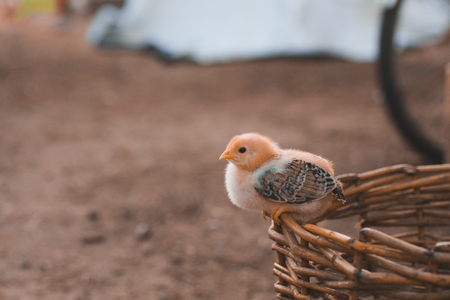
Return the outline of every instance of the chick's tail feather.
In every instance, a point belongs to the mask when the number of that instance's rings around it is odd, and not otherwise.
[[[344,196],[342,187],[340,183],[338,181],[338,184],[334,190],[332,190],[332,194],[335,196],[337,200],[343,203],[347,202]]]

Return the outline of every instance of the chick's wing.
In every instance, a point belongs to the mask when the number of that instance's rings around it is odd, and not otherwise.
[[[294,204],[300,204],[322,198],[335,189],[339,185],[331,174],[324,169],[314,164],[297,159],[290,161],[284,171],[280,172],[270,168],[259,176],[255,185],[256,191],[262,196],[275,202]]]

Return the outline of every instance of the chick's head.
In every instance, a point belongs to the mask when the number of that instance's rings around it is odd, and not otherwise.
[[[252,171],[268,160],[275,157],[279,152],[280,149],[275,142],[268,138],[259,134],[253,133],[248,133],[233,137],[227,146],[226,150],[222,154],[219,159],[221,160],[226,159],[238,167],[245,170]]]

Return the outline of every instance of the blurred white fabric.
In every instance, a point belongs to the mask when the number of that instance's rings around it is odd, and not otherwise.
[[[127,0],[122,10],[109,6],[104,6],[96,14],[86,33],[86,38],[91,44],[135,48],[153,47],[163,53],[168,59],[188,58],[200,63],[208,63],[286,55],[293,56],[317,54],[325,54],[357,61],[371,61],[377,58],[378,50],[378,40],[383,6],[394,4],[389,0],[197,0]],[[450,24],[450,8],[444,0],[406,0],[402,8],[396,39],[397,44],[403,47],[413,47],[438,42],[445,34]]]

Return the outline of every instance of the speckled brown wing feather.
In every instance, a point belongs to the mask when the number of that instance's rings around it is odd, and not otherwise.
[[[255,186],[256,191],[261,195],[266,198],[273,201],[294,204],[299,204],[322,198],[332,191],[340,201],[344,201],[341,188],[340,183],[336,181],[330,173],[317,165],[300,160],[295,159],[289,163],[284,171],[280,172],[270,169],[260,175]]]

